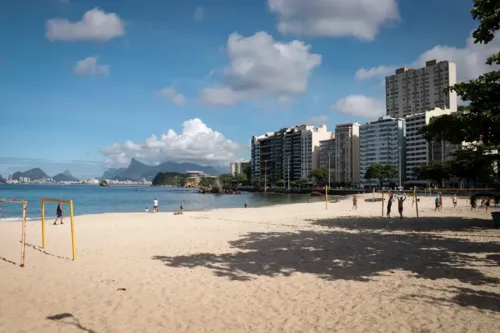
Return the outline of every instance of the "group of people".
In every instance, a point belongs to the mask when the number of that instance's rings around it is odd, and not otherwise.
[[[158,213],[159,211],[159,207],[157,198],[154,198],[153,203],[153,213]],[[182,215],[183,213],[183,205],[181,202],[180,209],[180,210],[176,212],[174,212],[174,215]],[[145,212],[149,212],[149,210],[147,206],[145,208]]]
[[[390,191],[387,206],[387,217],[391,219],[392,204],[394,200],[398,200],[398,210],[401,220],[403,217],[403,204],[406,199],[406,194],[402,194],[398,195],[391,192]],[[353,195],[353,210],[357,210],[358,206],[358,200],[357,195]]]

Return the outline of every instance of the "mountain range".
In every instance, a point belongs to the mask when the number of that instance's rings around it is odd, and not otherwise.
[[[39,168],[35,168],[24,172],[19,171],[15,172],[12,176],[12,179],[17,180],[22,177],[27,177],[31,179],[32,180],[38,180],[46,178],[50,178],[44,171]],[[66,170],[62,173],[60,173],[51,178],[54,180],[57,181],[78,181],[78,179],[73,176],[69,170]]]
[[[105,171],[101,179],[120,180],[125,180],[138,181],[144,178],[147,180],[151,180],[160,172],[170,172],[185,173],[188,171],[201,171],[209,175],[217,176],[226,172],[225,170],[211,166],[202,166],[197,164],[184,162],[180,163],[169,161],[163,163],[156,166],[149,166],[133,158],[127,168],[112,168]]]

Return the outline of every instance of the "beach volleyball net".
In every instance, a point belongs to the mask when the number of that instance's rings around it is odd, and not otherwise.
[[[49,198],[41,198],[41,207],[42,241],[42,248],[46,249],[45,248],[46,244],[45,221],[45,202],[61,203],[69,205],[70,218],[71,230],[72,254],[73,261],[76,260],[76,248],[75,237],[74,216],[73,201],[69,200]]]
[[[5,203],[18,203],[23,205],[22,220],[21,227],[22,231],[21,238],[21,262],[20,266],[23,267],[25,266],[25,257],[26,235],[26,218],[27,206],[27,202],[26,200],[18,199],[14,199],[0,198],[0,210],[1,212],[2,204]]]

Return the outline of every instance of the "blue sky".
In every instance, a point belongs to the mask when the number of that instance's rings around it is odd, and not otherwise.
[[[335,124],[351,121],[367,122],[384,113],[384,95],[383,78],[396,67],[406,65],[417,66],[430,57],[457,62],[459,79],[469,79],[487,70],[482,61],[498,45],[478,46],[466,42],[475,25],[470,16],[471,0],[412,1],[408,0],[309,0],[307,8],[297,0],[187,0],[181,1],[131,0],[97,1],[75,0],[20,0],[1,2],[0,7],[0,172],[4,177],[13,171],[41,167],[51,175],[69,168],[77,177],[99,176],[105,166],[125,166],[133,156],[149,164],[172,160],[222,165],[229,160],[248,157],[248,144],[251,136],[306,122],[325,123],[333,128]]]

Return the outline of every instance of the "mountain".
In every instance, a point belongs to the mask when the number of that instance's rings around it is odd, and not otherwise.
[[[20,177],[27,177],[31,179],[32,180],[38,180],[46,178],[50,178],[44,171],[39,168],[34,168],[24,172],[17,171],[12,175],[12,179],[19,180]]]
[[[62,173],[60,173],[51,178],[54,178],[52,179],[59,182],[70,181],[78,181],[78,179],[73,176],[69,170],[66,170]]]
[[[5,180],[0,174],[0,183],[5,183],[6,182],[6,178]]]
[[[185,163],[180,163],[168,161],[156,166],[149,166],[135,159],[132,159],[128,167],[119,169],[109,169],[104,172],[102,179],[125,180],[137,181],[143,179],[151,180],[160,172],[168,172],[185,173],[188,171],[202,171],[209,175],[219,175],[223,173],[217,168],[210,166],[202,166],[197,164],[184,162]]]

